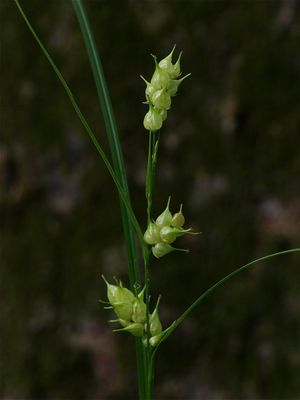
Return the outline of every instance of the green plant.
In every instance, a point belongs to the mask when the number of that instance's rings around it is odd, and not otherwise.
[[[299,251],[300,249],[293,249],[259,258],[239,268],[219,281],[203,294],[178,318],[167,329],[163,331],[158,314],[159,298],[151,314],[150,299],[150,275],[149,266],[151,251],[155,257],[160,258],[178,249],[171,244],[179,235],[191,233],[189,229],[183,230],[184,218],[181,210],[173,216],[169,210],[169,200],[166,208],[154,223],[152,219],[152,201],[159,142],[159,132],[171,106],[171,99],[176,93],[180,84],[187,76],[178,79],[180,72],[180,56],[175,64],[171,63],[174,50],[164,59],[159,64],[155,58],[155,72],[150,82],[146,81],[146,99],[149,109],[144,118],[144,126],[149,132],[148,160],[146,182],[147,216],[147,227],[144,234],[135,216],[129,195],[125,169],[115,121],[103,72],[86,15],[81,0],[74,0],[73,4],[82,30],[92,68],[104,118],[111,151],[112,164],[103,150],[88,123],[79,108],[69,87],[28,21],[18,1],[15,0],[24,19],[62,84],[80,120],[112,177],[119,193],[126,246],[128,258],[130,290],[123,288],[121,284],[108,286],[109,307],[113,307],[123,330],[130,332],[135,336],[136,346],[139,392],[140,398],[151,398],[154,362],[159,347],[174,330],[192,312],[194,308],[218,287],[235,275],[261,261],[283,254]],[[144,261],[144,276],[142,281],[138,260],[138,250],[135,244],[135,236],[137,236]]]

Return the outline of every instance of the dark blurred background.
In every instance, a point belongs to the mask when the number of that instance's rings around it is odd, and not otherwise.
[[[180,239],[181,246],[191,248],[191,255],[174,254],[152,263],[153,300],[162,292],[161,319],[166,327],[206,288],[233,269],[259,256],[300,245],[300,9],[298,1],[89,1],[85,2],[102,60],[119,128],[134,207],[145,228],[144,180],[148,136],[142,125],[145,112],[143,83],[138,74],[150,79],[154,67],[150,52],[163,58],[176,42],[178,50],[183,50],[182,71],[193,74],[180,88],[162,132],[153,214],[160,213],[171,193],[173,213],[183,201],[187,224],[204,233],[200,236]],[[117,193],[108,174],[84,132],[61,86],[22,20],[12,0],[1,0],[1,102],[0,163],[1,277],[0,312],[1,334],[0,396],[5,399],[134,399],[136,386],[134,342],[130,335],[113,334],[107,321],[111,316],[97,301],[105,296],[105,287],[99,276],[104,273],[109,280],[116,274],[127,284],[127,267]],[[156,371],[155,399],[300,399],[300,254],[275,258],[238,276],[214,293],[176,332],[160,350]],[[108,150],[101,112],[81,34],[70,1],[21,1],[29,18],[63,73],[104,148]]]

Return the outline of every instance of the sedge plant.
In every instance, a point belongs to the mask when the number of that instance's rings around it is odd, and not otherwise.
[[[152,203],[160,136],[164,124],[171,109],[172,103],[179,90],[182,83],[190,74],[182,75],[181,66],[181,53],[174,61],[175,45],[167,56],[158,61],[155,55],[153,76],[148,80],[141,76],[145,84],[145,103],[147,107],[143,122],[143,128],[148,136],[148,149],[145,185],[146,208],[145,213],[145,226],[143,230],[136,217],[130,198],[125,167],[117,127],[102,66],[85,10],[81,0],[71,0],[82,32],[93,74],[103,116],[111,155],[111,161],[101,146],[87,120],[81,111],[72,92],[64,78],[32,26],[18,0],[14,0],[20,13],[33,36],[61,83],[82,125],[107,169],[116,187],[120,200],[120,208],[127,254],[129,288],[125,287],[121,281],[111,283],[110,278],[102,276],[106,288],[107,300],[102,300],[106,309],[113,310],[116,317],[108,322],[114,324],[111,331],[131,334],[135,340],[139,400],[151,400],[154,378],[154,363],[160,346],[203,300],[213,293],[217,288],[241,272],[259,263],[281,255],[300,251],[299,247],[263,256],[238,268],[218,281],[203,293],[169,326],[165,326],[159,315],[160,295],[153,305],[150,301],[151,295],[151,285],[150,266],[152,258],[172,257],[172,253],[188,253],[187,249],[178,248],[175,244],[177,238],[186,235],[199,233],[184,227],[185,221],[182,204],[177,212],[171,212],[171,195],[166,201],[166,207],[157,217],[152,214]],[[143,265],[139,263],[141,253]]]

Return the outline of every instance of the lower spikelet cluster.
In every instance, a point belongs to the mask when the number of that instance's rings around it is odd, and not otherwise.
[[[158,299],[154,311],[149,316],[149,325],[147,324],[146,317],[146,305],[144,301],[144,296],[145,288],[136,296],[128,289],[124,287],[120,281],[117,286],[108,283],[104,276],[102,276],[107,286],[107,290],[108,306],[104,308],[113,309],[118,318],[108,322],[119,323],[123,328],[112,330],[115,332],[125,331],[130,333],[135,336],[143,338],[143,343],[147,346],[148,335],[149,337],[149,344],[152,346],[156,346],[163,335],[165,331],[162,331],[162,327],[158,313],[158,308],[160,300],[160,296]],[[148,334],[148,325],[149,326],[149,336]]]

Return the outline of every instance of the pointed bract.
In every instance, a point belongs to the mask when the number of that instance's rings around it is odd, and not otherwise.
[[[173,53],[175,49],[176,45],[175,44],[173,48],[171,51],[165,58],[160,61],[158,65],[159,65],[161,69],[165,70],[168,74],[172,73],[174,67],[173,66],[172,59]]]
[[[154,86],[149,82],[141,75],[140,74],[141,79],[145,82],[146,86],[145,94],[147,99],[151,97],[156,90]]]
[[[161,228],[164,226],[169,226],[171,222],[172,218],[172,215],[169,209],[170,200],[171,198],[169,197],[166,208],[165,209],[157,218],[156,220],[156,224]]]
[[[165,71],[156,63],[156,67],[150,83],[156,90],[161,89],[167,88],[170,81],[170,79],[169,74]]]
[[[172,218],[171,223],[172,226],[176,228],[182,228],[185,222],[185,218],[182,212],[182,204],[181,204],[179,212],[175,213]]]
[[[119,319],[111,320],[110,320],[107,322],[114,323],[119,323],[124,327],[128,327],[126,326],[130,325],[130,322],[122,319],[120,317]]]
[[[128,332],[135,336],[140,337],[142,337],[144,334],[144,325],[139,323],[132,323],[127,326],[123,328],[113,330],[113,332]]]
[[[185,229],[180,228],[176,228],[169,226],[165,226],[167,227],[163,227],[160,232],[160,235],[162,242],[170,244],[174,242],[177,238],[189,233],[191,233],[191,228],[185,230]]]
[[[179,56],[175,64],[174,64],[172,73],[170,75],[171,78],[174,79],[178,78],[181,74],[180,64],[180,60],[182,55],[182,52],[180,52]]]
[[[192,74],[188,74],[186,75],[180,79],[176,80],[174,79],[170,81],[167,91],[170,96],[173,97],[177,94],[178,88],[179,86],[182,82],[184,80],[189,76]]]
[[[151,336],[155,336],[161,333],[162,329],[162,326],[159,317],[158,312],[158,308],[160,300],[160,297],[159,297],[155,308],[153,312],[150,316],[149,322],[150,328],[150,332]]]
[[[137,296],[139,300],[144,301],[144,293],[145,295],[146,286],[144,286],[144,288],[139,292],[138,296]]]

